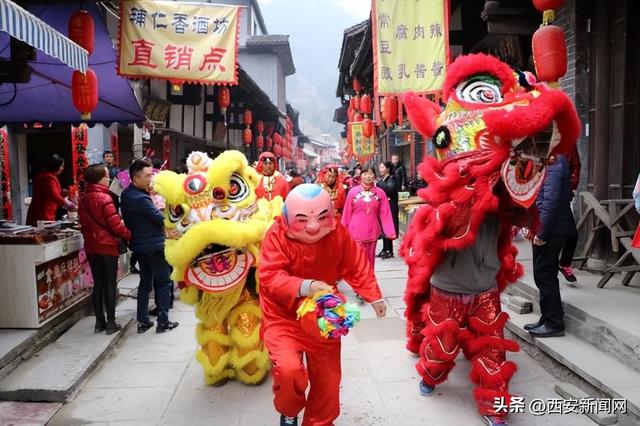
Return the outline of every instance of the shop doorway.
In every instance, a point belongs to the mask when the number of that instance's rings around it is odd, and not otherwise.
[[[32,194],[32,186],[33,180],[38,173],[42,171],[47,158],[54,154],[60,155],[65,161],[64,169],[59,178],[60,183],[63,188],[67,188],[73,184],[72,161],[71,133],[70,129],[66,131],[39,133],[31,133],[27,134],[27,157],[29,192],[30,197]]]

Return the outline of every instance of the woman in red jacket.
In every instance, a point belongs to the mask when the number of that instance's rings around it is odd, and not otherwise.
[[[59,207],[63,207],[68,210],[73,211],[77,209],[76,205],[71,201],[65,200],[64,195],[59,182],[58,177],[64,168],[64,159],[57,154],[53,154],[47,160],[43,171],[36,176],[33,186],[33,194],[26,221],[26,225],[36,226],[38,220],[53,221],[56,217],[56,211]]]
[[[84,243],[94,282],[92,298],[96,319],[95,332],[98,333],[106,330],[107,334],[113,334],[122,328],[115,321],[115,312],[117,291],[118,239],[129,241],[131,237],[130,231],[126,227],[116,209],[111,195],[108,188],[109,184],[109,171],[105,165],[91,165],[85,170],[84,175],[86,183],[85,191],[79,202],[79,216]],[[103,303],[106,307],[106,322],[104,312]]]

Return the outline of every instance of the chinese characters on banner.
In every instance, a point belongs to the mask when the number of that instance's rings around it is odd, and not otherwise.
[[[448,0],[426,0],[396,1],[372,0],[372,19],[374,62],[374,89],[377,95],[397,95],[411,91],[420,94],[432,93],[440,90],[443,83],[449,56],[448,30]]]
[[[12,210],[10,182],[9,147],[8,133],[4,128],[0,128],[0,161],[1,177],[0,181],[1,193],[1,206],[2,212],[1,217],[8,220],[12,219]]]
[[[375,154],[376,150],[375,139],[375,134],[368,138],[365,137],[363,133],[363,122],[349,122],[352,142],[352,152],[359,163],[363,164],[369,161]]]
[[[135,0],[122,0],[120,5],[121,15],[119,46],[118,74],[128,77],[165,79],[177,84],[188,83],[214,84],[218,83],[237,84],[236,68],[238,44],[239,7],[198,3],[185,3],[169,1]]]
[[[88,143],[88,128],[86,124],[79,124],[81,125],[78,127],[71,126],[72,156],[72,171],[74,182],[73,186],[77,187],[84,178],[83,172],[89,164],[86,154]]]

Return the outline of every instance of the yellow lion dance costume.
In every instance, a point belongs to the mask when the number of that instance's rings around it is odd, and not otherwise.
[[[180,284],[182,302],[195,305],[195,314],[199,321],[196,330],[197,341],[200,347],[195,356],[204,369],[206,383],[210,385],[222,385],[229,379],[236,378],[247,384],[259,384],[265,377],[271,365],[260,338],[261,313],[257,299],[257,264],[259,245],[274,216],[280,212],[283,200],[257,200],[255,189],[259,182],[259,175],[248,164],[244,155],[237,151],[226,151],[212,161],[205,153],[193,152],[187,159],[188,174],[177,174],[167,170],[155,175],[152,188],[166,200],[165,223],[170,236],[165,245],[166,260],[174,267],[172,278]]]

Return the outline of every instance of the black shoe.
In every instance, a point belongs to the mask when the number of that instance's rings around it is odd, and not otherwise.
[[[148,321],[146,322],[139,322],[137,328],[137,332],[139,333],[143,333],[147,331],[149,329],[154,326],[154,322],[152,321]]]
[[[156,307],[148,311],[148,313],[150,316],[154,316],[157,317],[158,315],[158,308]]]
[[[95,333],[100,333],[106,330],[107,328],[107,327],[106,323],[96,322],[94,330]]]
[[[298,425],[298,421],[297,417],[288,417],[282,414],[281,413],[280,420],[280,426],[296,426]]]
[[[386,252],[385,250],[381,250],[376,256],[376,257],[380,257],[380,258],[384,257],[384,256]]]
[[[557,337],[564,336],[566,330],[551,327],[545,323],[539,326],[528,331],[531,336],[540,338],[553,337]]]
[[[131,266],[133,267],[130,267],[129,272],[132,274],[139,274],[140,272],[135,266]]]
[[[382,258],[385,259],[389,258],[393,258],[394,256],[392,252],[387,251],[383,254]]]
[[[106,327],[106,334],[109,335],[113,334],[117,332],[122,329],[122,326],[119,324],[115,322],[111,322],[113,323],[108,323]]]
[[[161,333],[175,329],[179,324],[178,322],[173,322],[169,321],[163,324],[158,324],[156,328],[156,333]]]
[[[543,324],[543,320],[542,317],[537,321],[539,322],[533,323],[525,324],[523,328],[527,331],[537,328]]]

